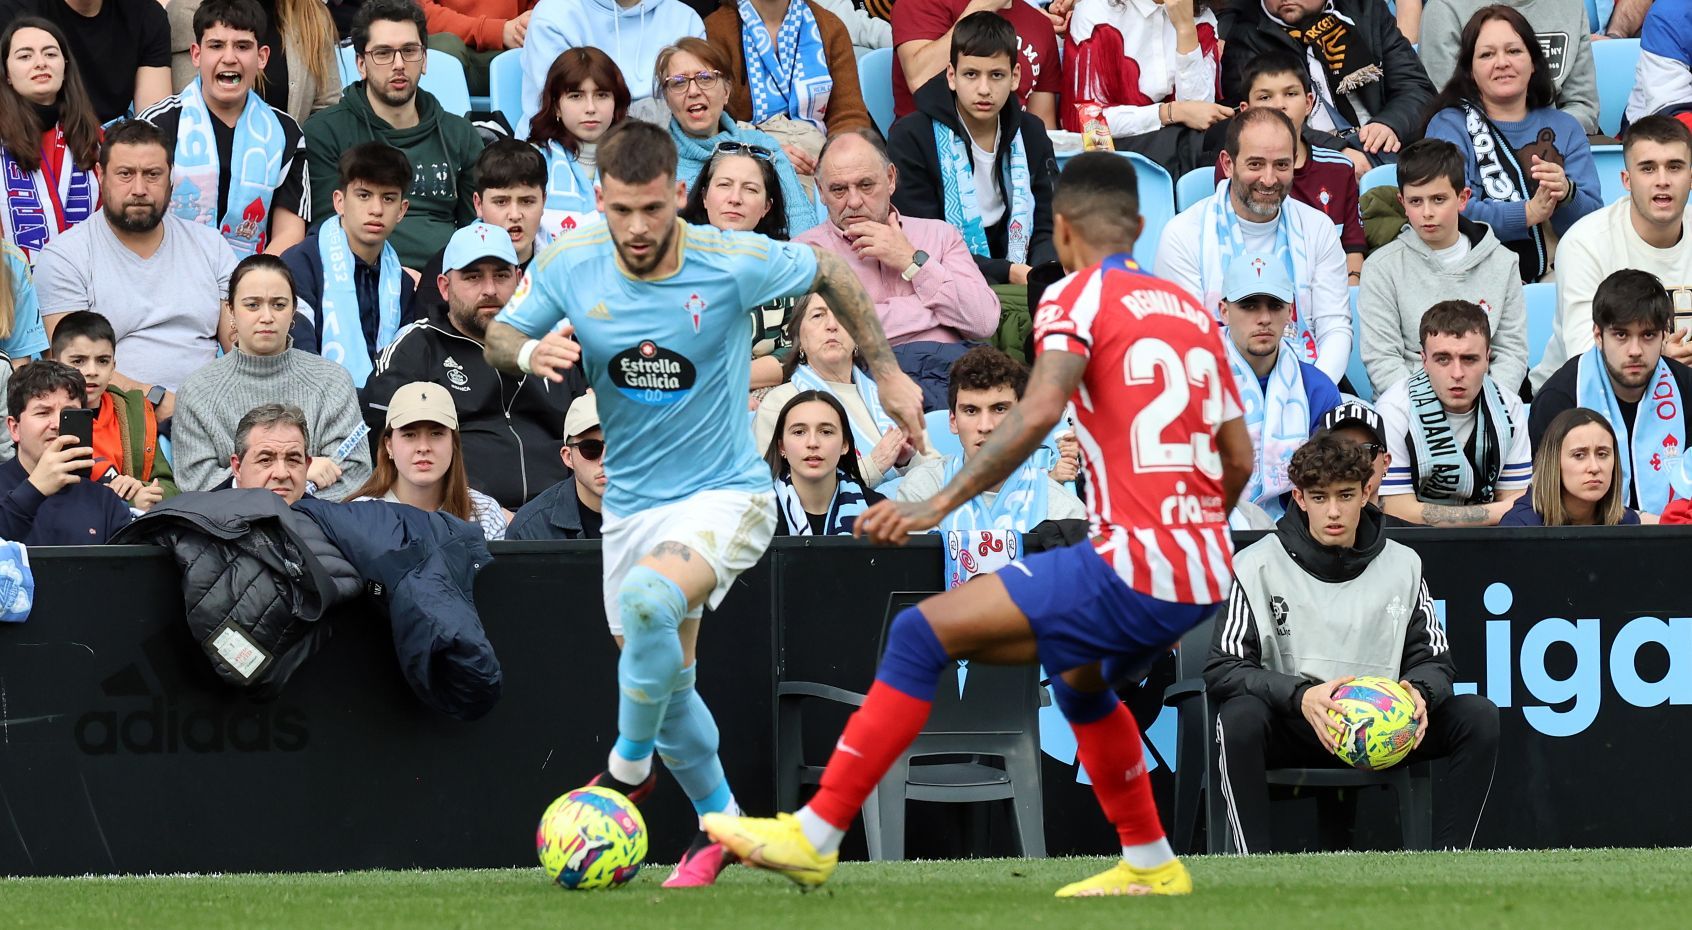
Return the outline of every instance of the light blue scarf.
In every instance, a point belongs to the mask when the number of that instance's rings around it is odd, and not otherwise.
[[[807,0],[791,0],[774,43],[761,17],[748,0],[739,0],[738,7],[742,23],[742,47],[752,104],[752,122],[757,125],[774,116],[785,115],[806,122],[827,134],[826,111],[833,85],[823,41],[815,18]]]
[[[20,543],[0,540],[0,622],[23,622],[27,620],[32,609],[35,585],[26,547]]]
[[[850,535],[857,517],[867,509],[866,496],[862,487],[837,470],[836,476],[837,486],[825,520],[823,535]],[[789,528],[789,535],[798,536],[813,535],[809,519],[790,477],[775,480],[775,489],[778,505]]]
[[[543,245],[562,234],[598,217],[592,172],[580,164],[576,157],[555,142],[548,142],[545,152],[548,168],[548,177],[540,232],[546,237]]]
[[[965,530],[1006,530],[1026,533],[1046,519],[1050,478],[1044,469],[1031,457],[1005,480],[990,507],[981,495],[965,503],[944,518],[936,531]],[[946,457],[940,485],[945,486],[957,475],[964,463],[963,455],[959,454]]]
[[[1682,455],[1686,436],[1675,436],[1683,424],[1684,399],[1665,359],[1659,359],[1645,396],[1640,401],[1633,423],[1625,423],[1599,345],[1580,356],[1577,371],[1576,403],[1580,406],[1603,414],[1615,430],[1618,445],[1631,453],[1619,456],[1624,494],[1637,486],[1639,510],[1649,513],[1659,513],[1675,495],[1671,495],[1671,480],[1680,470],[1674,460]],[[1639,473],[1633,473],[1633,463],[1641,466]]]
[[[967,140],[939,121],[932,121],[942,181],[945,219],[951,225],[960,229],[971,255],[991,256],[975,187],[977,183],[993,183],[991,178],[975,178],[973,161]],[[1006,162],[1003,190],[1009,198],[1006,259],[1013,264],[1025,264],[1033,222],[1034,205],[1027,156],[1020,129],[1011,137],[1009,157]]]
[[[199,77],[180,92],[181,106],[172,173],[173,190],[171,212],[188,221],[217,228],[240,258],[263,251],[268,239],[272,196],[283,180],[284,132],[282,124],[270,107],[255,92],[249,91],[245,107],[234,128],[228,202],[220,220],[216,214],[220,169],[219,155],[212,124],[213,116],[204,100]]]
[[[1218,184],[1215,194],[1204,202],[1206,225],[1210,235],[1200,234],[1200,269],[1205,293],[1199,296],[1202,304],[1219,318],[1222,300],[1221,289],[1228,264],[1247,250],[1244,235],[1229,196],[1230,179],[1225,178]],[[1294,201],[1289,197],[1282,204],[1277,216],[1275,254],[1282,258],[1289,278],[1295,285],[1295,297],[1286,335],[1296,348],[1301,360],[1314,364],[1317,360],[1316,340],[1309,323],[1312,307],[1308,253],[1302,230],[1290,216]]]
[[[320,347],[322,356],[348,370],[356,387],[362,387],[372,372],[372,350],[380,350],[392,342],[400,327],[400,297],[402,268],[391,244],[384,243],[379,266],[379,301],[378,346],[367,346],[364,337],[354,273],[356,261],[340,219],[336,217],[324,222],[319,231],[319,253],[324,273],[324,279],[319,311]]]
[[[1293,453],[1309,439],[1310,408],[1295,347],[1283,340],[1265,392],[1256,374],[1239,351],[1224,328],[1222,339],[1234,380],[1239,389],[1245,421],[1256,457],[1256,466],[1240,498],[1258,505],[1274,520],[1286,513],[1280,497],[1292,489],[1288,469]]]
[[[1414,450],[1415,479],[1414,492],[1419,501],[1460,505],[1492,502],[1495,498],[1497,481],[1515,434],[1503,393],[1489,376],[1483,380],[1473,437],[1475,452],[1473,463],[1467,456],[1424,368],[1418,370],[1408,381],[1410,436]]]
[[[879,390],[873,379],[864,371],[853,369],[853,382],[864,405],[875,422],[878,432],[874,435],[866,434],[852,418],[848,416],[848,423],[853,435],[854,447],[860,457],[868,455],[880,441],[881,437],[897,425],[879,403]],[[826,381],[810,366],[801,364],[795,368],[789,381],[801,390],[814,390],[839,397],[832,384]]]

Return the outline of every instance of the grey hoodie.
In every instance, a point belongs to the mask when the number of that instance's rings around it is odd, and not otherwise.
[[[1499,1],[1521,12],[1537,35],[1550,65],[1556,90],[1555,106],[1579,121],[1589,134],[1597,132],[1599,107],[1588,15],[1583,0],[1430,0],[1425,6],[1421,23],[1419,52],[1426,71],[1436,88],[1443,89],[1456,68],[1462,30],[1478,9]]]
[[[1459,218],[1459,232],[1472,246],[1455,268],[1449,270],[1412,228],[1406,225],[1397,238],[1374,252],[1365,262],[1359,288],[1358,307],[1362,331],[1361,354],[1376,397],[1420,367],[1419,323],[1426,310],[1439,301],[1461,299],[1481,304],[1491,320],[1493,357],[1489,374],[1508,392],[1515,392],[1527,374],[1526,314],[1517,256],[1499,242],[1487,225]]]

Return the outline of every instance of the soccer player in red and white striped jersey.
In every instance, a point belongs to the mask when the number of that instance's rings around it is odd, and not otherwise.
[[[1192,880],[1169,846],[1156,812],[1137,725],[1111,685],[1141,677],[1151,662],[1225,601],[1231,581],[1231,549],[1225,521],[1253,468],[1253,452],[1215,318],[1180,288],[1142,273],[1128,258],[1141,228],[1133,165],[1115,154],[1086,153],[1067,164],[1054,197],[1054,242],[1066,269],[1080,269],[1047,291],[1034,324],[1039,356],[1022,399],[948,485],[926,502],[881,502],[857,519],[858,535],[895,543],[938,524],[943,515],[1001,481],[1032,453],[1073,399],[1088,480],[1093,539],[1040,553],[902,611],[890,625],[876,681],[846,727],[815,796],[801,811],[768,819],[706,815],[705,831],[749,864],[781,872],[801,885],[820,885],[834,870],[840,840],[872,789],[925,725],[942,671],[956,659],[995,664],[1040,663],[1050,676],[1054,700],[1076,733],[1079,759],[1122,843],[1122,861],[1106,872],[1059,889],[1058,896],[1190,893]]]

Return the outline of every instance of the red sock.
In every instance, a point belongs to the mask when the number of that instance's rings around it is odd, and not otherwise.
[[[1113,713],[1091,723],[1071,724],[1077,739],[1079,759],[1091,779],[1095,793],[1107,818],[1116,826],[1122,845],[1131,846],[1154,842],[1164,837],[1144,760],[1140,734],[1134,718],[1126,707],[1118,703]]]
[[[919,734],[930,713],[931,702],[912,697],[877,679],[873,684],[861,708],[852,714],[822,777],[820,790],[809,802],[810,809],[825,821],[843,831],[849,828],[864,802],[897,758]]]

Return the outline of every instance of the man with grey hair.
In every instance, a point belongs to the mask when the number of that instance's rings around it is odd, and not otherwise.
[[[230,458],[231,488],[264,488],[280,496],[290,505],[299,501],[307,491],[306,475],[310,460],[307,419],[303,411],[295,405],[273,403],[258,406],[241,417],[236,429],[234,450]]]
[[[965,341],[986,339],[998,329],[1000,303],[979,270],[959,230],[944,221],[900,216],[891,205],[897,174],[881,142],[868,130],[854,130],[833,136],[819,155],[816,178],[829,219],[794,240],[835,253],[853,270],[869,294],[901,368],[922,386],[926,410],[946,409],[946,377],[952,362],[963,354]]]

